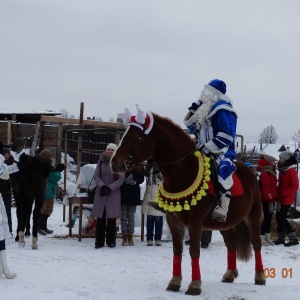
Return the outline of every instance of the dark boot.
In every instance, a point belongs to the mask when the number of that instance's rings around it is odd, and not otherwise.
[[[106,221],[106,219],[104,218],[97,218],[96,233],[95,248],[98,249],[104,247],[105,239]]]
[[[53,230],[48,229],[47,226],[47,221],[49,217],[50,216],[46,215],[45,228],[43,230],[48,234],[52,234],[53,232]]]
[[[274,241],[275,246],[276,245],[285,244],[285,234],[284,232],[280,232],[279,231],[277,240]]]
[[[47,221],[48,216],[44,214],[41,214],[40,218],[39,219],[38,229],[38,233],[44,236],[48,235],[47,234],[46,230],[45,232]]]
[[[296,245],[300,244],[299,243],[299,242],[296,235],[295,231],[293,231],[288,234],[289,240],[289,242],[284,244],[284,246],[288,247]]]

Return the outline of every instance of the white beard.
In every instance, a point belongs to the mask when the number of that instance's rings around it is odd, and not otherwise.
[[[229,98],[211,86],[207,85],[205,85],[204,89],[203,89],[199,98],[199,100],[203,102],[202,103],[201,105],[195,113],[197,122],[198,123],[202,125],[207,119],[207,117],[211,111],[212,106],[217,102],[222,99],[223,100],[230,102]]]

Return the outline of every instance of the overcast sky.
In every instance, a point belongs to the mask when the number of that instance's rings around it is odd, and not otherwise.
[[[299,121],[300,53],[300,0],[254,0],[250,1],[232,0],[150,0],[105,0],[2,0],[0,4],[0,99],[3,110],[33,111],[42,110],[60,111],[64,109],[78,117],[80,112],[80,103],[84,101],[84,117],[97,116],[108,122],[126,107],[135,115],[135,102],[145,109],[169,117],[181,126],[188,107],[199,95],[204,85],[216,77],[227,83],[227,94],[232,100],[239,117],[237,131],[249,142],[256,142],[261,131],[268,125],[273,125],[279,137],[278,142],[287,142],[300,127]]]

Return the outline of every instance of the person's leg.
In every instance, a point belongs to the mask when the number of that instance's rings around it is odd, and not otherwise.
[[[7,192],[9,193],[3,193],[2,196],[6,211],[7,215],[8,222],[9,228],[10,233],[12,234],[12,223],[11,208],[12,196],[11,192]]]
[[[276,212],[277,230],[278,236],[277,240],[274,241],[275,245],[285,244],[285,230],[283,225],[284,213],[281,207],[280,211],[278,211]]]
[[[3,273],[7,279],[11,279],[17,276],[16,275],[16,274],[10,271],[7,264],[6,251],[5,239],[4,239],[0,241],[0,274]]]
[[[212,237],[212,231],[210,230],[204,230],[202,231],[201,240],[201,247],[203,248],[207,248],[208,246],[211,241]]]
[[[290,207],[290,205],[283,205],[281,206],[282,216],[282,223],[285,230],[289,238],[289,242],[284,244],[284,246],[288,247],[291,246],[298,245],[299,243],[296,233],[291,226],[287,219],[287,217]]]
[[[127,246],[128,244],[128,206],[123,204],[121,206],[121,231],[123,240],[122,241],[122,246]]]
[[[147,219],[146,223],[147,231],[146,238],[147,236],[147,244],[148,246],[152,246],[153,244],[153,240],[154,224],[154,219],[155,217],[151,215],[147,215]]]
[[[47,221],[48,219],[51,215],[53,211],[54,203],[54,199],[45,199],[43,206],[41,210],[41,214],[39,227],[40,231],[44,231],[48,234],[52,234],[53,232],[53,230],[48,229],[47,226]]]
[[[161,246],[162,243],[161,242],[162,233],[163,223],[163,217],[161,216],[156,216],[155,219],[155,236],[156,246]]]
[[[95,248],[97,249],[103,247],[105,242],[106,223],[106,219],[104,218],[97,218],[96,233]]]
[[[107,219],[106,236],[106,242],[107,246],[111,247],[111,248],[115,247],[116,243],[116,218],[109,218]]]
[[[135,222],[135,218],[136,206],[128,206],[128,244],[129,246],[133,246],[134,244],[133,238]]]

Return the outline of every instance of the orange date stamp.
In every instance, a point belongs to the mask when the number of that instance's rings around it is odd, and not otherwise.
[[[275,277],[280,276],[285,279],[286,278],[292,278],[293,276],[293,269],[291,268],[283,268],[278,270],[275,268],[264,268],[264,277],[267,278],[277,278]]]

